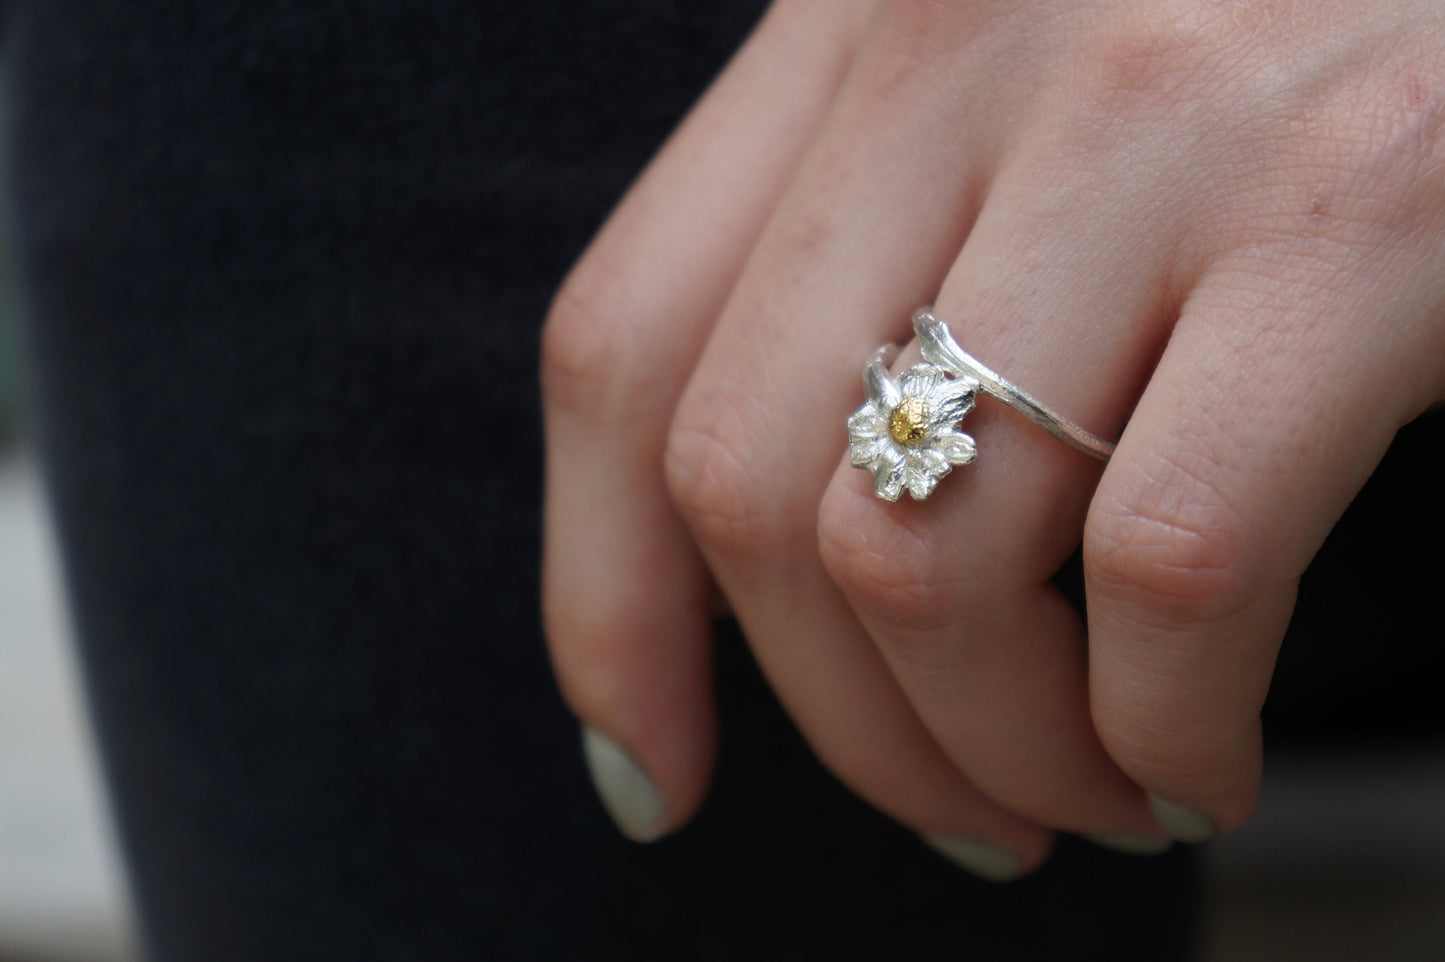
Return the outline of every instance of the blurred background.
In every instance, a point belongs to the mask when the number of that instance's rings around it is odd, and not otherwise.
[[[1308,711],[1271,747],[1258,816],[1245,830],[1205,846],[1208,899],[1200,958],[1209,962],[1370,960],[1437,962],[1445,958],[1445,747],[1437,726],[1390,725],[1365,737],[1339,737],[1350,722],[1330,732],[1310,732]],[[17,295],[6,244],[0,248],[0,962],[122,962],[139,958],[129,919],[124,875],[107,815],[103,782],[87,730],[82,688],[67,633],[59,571],[25,405],[23,350],[16,321]],[[1314,695],[1296,685],[1284,697],[1306,702]],[[1434,692],[1439,678],[1417,679],[1420,691]],[[1423,709],[1440,716],[1438,696]],[[1361,635],[1354,641],[1368,647],[1374,640]]]

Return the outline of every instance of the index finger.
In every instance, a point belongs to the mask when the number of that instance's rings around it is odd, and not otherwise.
[[[543,378],[547,463],[543,602],[552,661],[565,699],[589,730],[584,743],[599,792],[623,832],[648,841],[686,822],[702,799],[711,768],[714,732],[710,669],[708,573],[668,499],[663,480],[662,449],[672,410],[731,286],[845,71],[861,17],[873,4],[850,0],[846,3],[785,3],[776,5],[623,201],[569,276],[545,325]]]

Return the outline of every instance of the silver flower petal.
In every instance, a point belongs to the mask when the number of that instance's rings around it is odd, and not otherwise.
[[[890,411],[902,400],[902,393],[897,382],[879,365],[870,364],[865,370],[864,377],[865,392],[868,399],[879,411]]]
[[[851,440],[875,439],[886,436],[888,428],[886,419],[879,415],[876,408],[870,403],[851,415],[848,421],[848,429]]]
[[[911,366],[898,377],[898,384],[902,395],[906,397],[918,397],[931,402],[935,391],[944,383],[944,369],[932,364],[920,363]]]
[[[878,497],[891,502],[896,502],[900,497],[907,480],[906,458],[895,448],[891,448],[872,465],[875,482],[875,492]]]
[[[931,494],[937,485],[939,478],[929,474],[921,474],[911,473],[908,480],[907,485],[911,497],[916,501],[926,500]]]
[[[978,384],[971,379],[957,379],[945,383],[935,390],[931,405],[931,424],[937,430],[952,428],[956,424],[973,409]]]
[[[930,448],[920,448],[908,453],[905,458],[911,475],[932,477],[938,479],[948,474],[951,469],[951,465],[946,457],[937,450]]]
[[[956,465],[968,464],[975,459],[977,452],[975,443],[970,436],[961,432],[949,429],[937,431],[933,443],[936,450],[950,463]]]
[[[906,489],[915,500],[925,500],[955,464],[967,464],[977,455],[972,439],[956,429],[957,423],[972,409],[979,382],[967,377],[951,378],[944,368],[932,363],[919,363],[908,368],[896,379],[887,373],[886,364],[891,358],[884,348],[869,362],[864,378],[868,401],[848,419],[850,463],[872,473],[877,497],[895,503]],[[915,402],[900,409],[906,400]]]
[[[855,467],[870,467],[872,463],[885,456],[894,449],[892,442],[886,438],[874,438],[870,439],[857,439],[850,442],[850,462]]]

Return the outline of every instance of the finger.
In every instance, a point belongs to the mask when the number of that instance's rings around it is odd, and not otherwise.
[[[921,291],[934,290],[970,227],[983,177],[981,140],[965,152],[963,131],[939,134],[935,104],[876,97],[874,49],[865,50],[738,283],[679,407],[666,455],[671,490],[738,616],[767,677],[822,761],[857,793],[895,818],[928,835],[985,841],[1007,852],[1017,872],[1038,864],[1048,847],[1048,834],[989,801],[957,771],[916,716],[820,563],[816,537],[817,505],[836,461],[842,424],[855,401],[858,364],[893,324],[904,324]]]
[[[975,440],[976,460],[954,469],[926,502],[884,503],[875,496],[873,479],[843,460],[821,507],[818,538],[827,567],[872,635],[915,709],[952,760],[992,797],[1038,824],[1096,836],[1136,851],[1160,850],[1168,844],[1148,811],[1143,793],[1118,769],[1093,731],[1088,704],[1086,643],[1082,621],[1050,580],[1078,544],[1099,463],[1070,449],[995,400],[983,396],[961,427]],[[1137,222],[1104,222],[1098,211],[1128,209],[1133,186],[1105,171],[1068,171],[1023,155],[992,184],[988,203],[943,286],[936,309],[966,350],[1074,420],[1108,436],[1122,422],[1151,360],[1169,303],[1172,264],[1155,252],[1170,226],[1141,216]],[[885,440],[885,446],[906,457],[909,449]],[[902,385],[912,391],[924,382],[907,379]]]
[[[544,329],[543,385],[547,464],[543,606],[552,660],[565,699],[587,728],[586,753],[600,793],[624,832],[641,841],[655,838],[686,822],[702,799],[712,762],[715,724],[710,686],[709,623],[713,603],[707,571],[667,499],[661,471],[664,436],[678,394],[746,256],[840,81],[857,31],[861,2],[777,5],[620,205],[563,285]]]
[[[1435,397],[1421,393],[1420,360],[1442,358],[1440,345],[1406,333],[1441,310],[1440,258],[1413,276],[1385,258],[1346,266],[1336,257],[1254,250],[1219,266],[1191,297],[1155,374],[1100,485],[1089,517],[1085,551],[1091,645],[1091,678],[1095,724],[1114,758],[1152,797],[1162,825],[1187,842],[1242,825],[1254,807],[1261,770],[1260,710],[1303,570],[1346,505],[1378,462],[1396,429]]]

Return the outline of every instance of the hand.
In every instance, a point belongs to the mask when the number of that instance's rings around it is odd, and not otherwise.
[[[543,339],[548,455],[545,618],[564,697],[584,722],[604,797],[632,836],[653,839],[688,820],[704,795],[715,733],[708,636],[714,581],[739,619],[770,682],[823,762],[862,797],[987,875],[1007,878],[1040,864],[1057,829],[1142,851],[1240,826],[1253,810],[1261,764],[1259,713],[1302,570],[1400,427],[1445,394],[1445,19],[1433,0],[957,0],[780,0],[618,208],[559,293]],[[980,452],[923,503],[884,504],[846,460],[845,418],[860,404],[859,370],[874,346],[905,337],[911,309],[931,301],[967,351],[1098,435],[1122,440],[1106,469],[986,399],[964,425]],[[1049,580],[1083,537],[1088,629]]]

